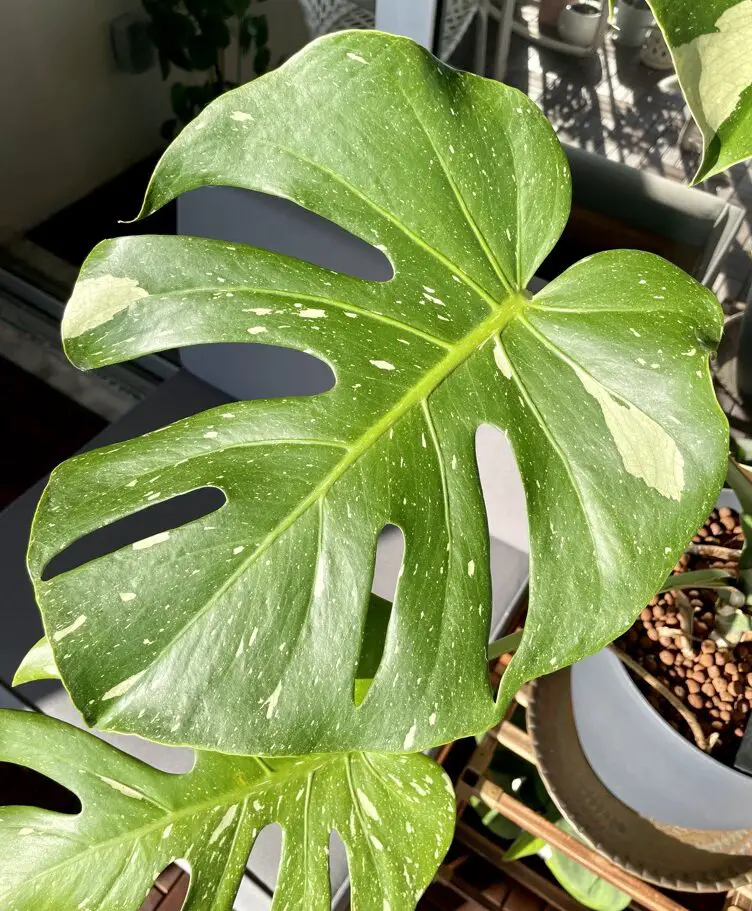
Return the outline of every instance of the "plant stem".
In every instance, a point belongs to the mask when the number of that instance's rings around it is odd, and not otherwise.
[[[727,588],[733,579],[727,571],[719,569],[707,569],[705,570],[691,571],[669,576],[659,591],[660,593],[682,589],[708,589]]]
[[[513,651],[517,649],[522,638],[523,630],[519,630],[489,644],[487,654],[489,660],[493,660],[506,653]]]
[[[708,743],[694,713],[677,698],[666,686],[632,658],[616,646],[611,644],[610,648],[623,664],[640,677],[660,695],[678,712],[687,723],[699,749],[705,752],[709,750]]]
[[[673,589],[672,593],[677,611],[681,632],[680,645],[683,655],[691,658],[694,654],[692,643],[693,635],[693,628],[694,610],[687,596],[679,589]]]
[[[698,556],[714,558],[728,562],[739,562],[741,551],[717,545],[709,544],[690,544],[687,548],[687,553]]]

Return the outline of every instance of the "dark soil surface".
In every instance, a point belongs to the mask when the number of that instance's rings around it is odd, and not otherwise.
[[[711,744],[710,755],[731,767],[746,727],[752,703],[752,634],[746,632],[736,647],[722,648],[709,636],[714,631],[716,593],[711,590],[685,590],[693,615],[693,634],[690,653],[684,640],[674,632],[681,628],[676,595],[670,592],[656,596],[642,612],[632,628],[615,644],[637,661],[691,710]],[[693,545],[716,545],[734,550],[741,550],[743,539],[737,511],[726,508],[714,511],[692,540]],[[695,739],[688,725],[677,711],[647,683],[633,674],[634,679],[648,700],[675,729],[694,744]],[[674,574],[710,568],[724,569],[732,575],[736,574],[737,564],[709,554],[690,553],[688,549],[674,569]]]

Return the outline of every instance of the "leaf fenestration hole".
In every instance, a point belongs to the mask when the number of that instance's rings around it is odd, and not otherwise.
[[[506,435],[500,429],[488,424],[482,424],[477,429],[475,439],[476,460],[483,494],[490,536],[506,543],[525,553],[529,552],[527,506],[524,488],[514,452]]]
[[[343,895],[349,886],[348,875],[348,863],[346,850],[343,842],[337,830],[331,830],[329,840],[329,873],[333,907],[340,907],[343,903]]]
[[[141,911],[182,911],[185,905],[190,885],[190,865],[188,861],[181,859],[169,864],[156,878],[153,885],[149,890],[141,907]]]
[[[255,840],[246,868],[246,873],[257,887],[263,890],[271,897],[276,887],[281,863],[283,842],[283,831],[279,823],[271,823],[263,828]]]
[[[247,244],[308,262],[341,274],[385,283],[394,277],[394,270],[388,257],[383,251],[327,218],[311,211],[288,199],[242,188],[203,187],[181,196],[180,233],[195,236],[202,236]]]
[[[97,529],[71,543],[48,562],[41,575],[42,581],[47,581],[150,536],[172,530],[213,513],[226,503],[226,496],[220,488],[207,486],[178,495],[140,510]]]
[[[404,533],[398,526],[388,525],[382,530],[377,543],[374,575],[372,587],[373,592],[367,609],[361,641],[361,647],[353,687],[353,701],[357,708],[362,704],[382,662],[395,594],[404,559],[405,545]]]
[[[492,641],[502,635],[516,615],[529,577],[529,535],[527,515],[527,501],[521,475],[511,443],[503,432],[494,426],[483,424],[477,429],[475,437],[476,462],[480,479],[486,514],[490,548],[492,595],[492,614],[489,634]],[[535,466],[531,466],[527,473],[530,495],[533,499],[546,494],[542,479],[539,487],[536,483]]]
[[[13,763],[0,762],[0,806],[15,806],[34,807],[69,815],[78,815],[82,809],[82,804],[77,795],[53,779],[33,769]]]

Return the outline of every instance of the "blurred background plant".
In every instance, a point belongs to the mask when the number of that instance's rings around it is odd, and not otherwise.
[[[630,897],[561,852],[553,848],[542,839],[527,832],[501,814],[487,806],[478,796],[472,796],[470,802],[481,822],[506,849],[502,860],[510,862],[534,855],[540,857],[561,886],[577,901],[594,911],[622,911],[630,904]],[[579,835],[563,817],[550,796],[535,766],[500,745],[495,752],[487,773],[488,777],[508,793],[573,837],[581,840]]]
[[[169,141],[208,104],[218,96],[244,82],[244,60],[252,60],[252,78],[264,74],[270,65],[267,16],[256,12],[255,6],[265,0],[142,0],[143,8],[149,17],[151,38],[157,50],[163,78],[167,79],[173,66],[183,71],[206,73],[206,79],[201,82],[175,82],[171,88],[171,100],[174,116],[162,125],[162,137]],[[233,45],[235,50],[233,73],[228,72],[227,51]]]

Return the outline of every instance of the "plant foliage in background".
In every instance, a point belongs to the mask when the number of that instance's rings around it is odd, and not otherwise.
[[[752,155],[752,4],[752,0],[649,0],[653,12],[667,41],[686,100],[703,136],[703,159],[694,178],[695,183],[719,173]]]
[[[503,858],[507,863],[536,854],[541,857],[561,886],[583,905],[596,911],[623,911],[631,901],[630,897],[560,851],[553,848],[542,839],[527,832],[500,813],[487,806],[480,797],[473,795],[469,800],[483,824],[492,833],[492,837],[507,843]],[[535,766],[503,747],[496,747],[487,774],[488,778],[504,791],[573,837],[580,838],[563,817],[551,798]]]
[[[331,365],[337,381],[330,391],[313,397],[232,403],[142,437],[73,458],[54,471],[35,518],[28,560],[55,668],[90,725],[217,753],[257,756],[271,768],[292,755],[292,771],[322,762],[340,776],[352,751],[407,754],[491,727],[521,683],[592,653],[624,631],[657,589],[713,503],[726,471],[727,425],[713,395],[707,360],[721,332],[721,311],[712,295],[679,269],[650,254],[628,251],[601,253],[574,266],[533,298],[525,288],[563,229],[570,208],[569,168],[553,132],[535,105],[517,90],[448,68],[409,40],[372,32],[346,32],[316,41],[278,70],[218,99],[178,136],[157,167],[142,215],[197,186],[224,184],[283,196],[338,224],[385,253],[395,273],[388,282],[362,280],[242,244],[183,237],[135,237],[103,242],[87,259],[64,319],[64,342],[71,361],[87,369],[178,346],[218,342],[260,342],[303,349]],[[404,754],[357,761],[376,770],[340,815],[320,814],[338,830],[343,823],[366,835],[351,844],[350,864],[374,863],[378,889],[354,878],[354,908],[408,910],[427,881],[428,847],[416,859],[403,842],[417,832],[422,803],[445,786],[429,761]],[[475,458],[475,433],[482,422],[502,428],[515,450],[527,495],[531,540],[530,604],[524,634],[496,701],[489,691],[486,654],[491,607],[488,533]],[[227,501],[215,512],[48,579],[48,562],[82,536],[160,502],[201,487],[219,487]],[[391,522],[405,531],[405,559],[379,662],[368,659],[368,609],[377,536]],[[308,805],[304,783],[279,794],[279,819],[286,829]],[[94,750],[90,767],[130,791],[141,788],[132,776],[106,770],[122,759]],[[192,882],[188,908],[229,908],[229,897]],[[277,895],[278,907],[329,907],[297,886]],[[64,732],[49,752],[48,775],[64,774]],[[3,868],[0,889],[9,905],[26,885]],[[435,811],[434,867],[445,844],[440,812]],[[157,870],[165,857],[147,839],[138,846]],[[42,849],[32,855],[28,877],[47,863]],[[102,819],[122,811],[97,795]],[[157,816],[173,805],[153,787]],[[48,731],[29,731],[28,739],[42,743]],[[411,879],[404,857],[422,865]],[[211,761],[251,764],[237,755]],[[396,891],[400,877],[415,894]]]
[[[166,139],[171,139],[209,103],[224,92],[241,84],[243,59],[251,56],[254,77],[265,73],[270,63],[270,53],[268,45],[268,25],[266,15],[251,12],[252,0],[142,0],[143,7],[150,19],[150,33],[157,50],[163,78],[167,78],[173,66],[188,72],[206,72],[208,78],[201,83],[174,82],[171,88],[171,100],[175,118],[164,123],[161,131]],[[232,78],[226,71],[223,52],[235,41],[236,70]]]

